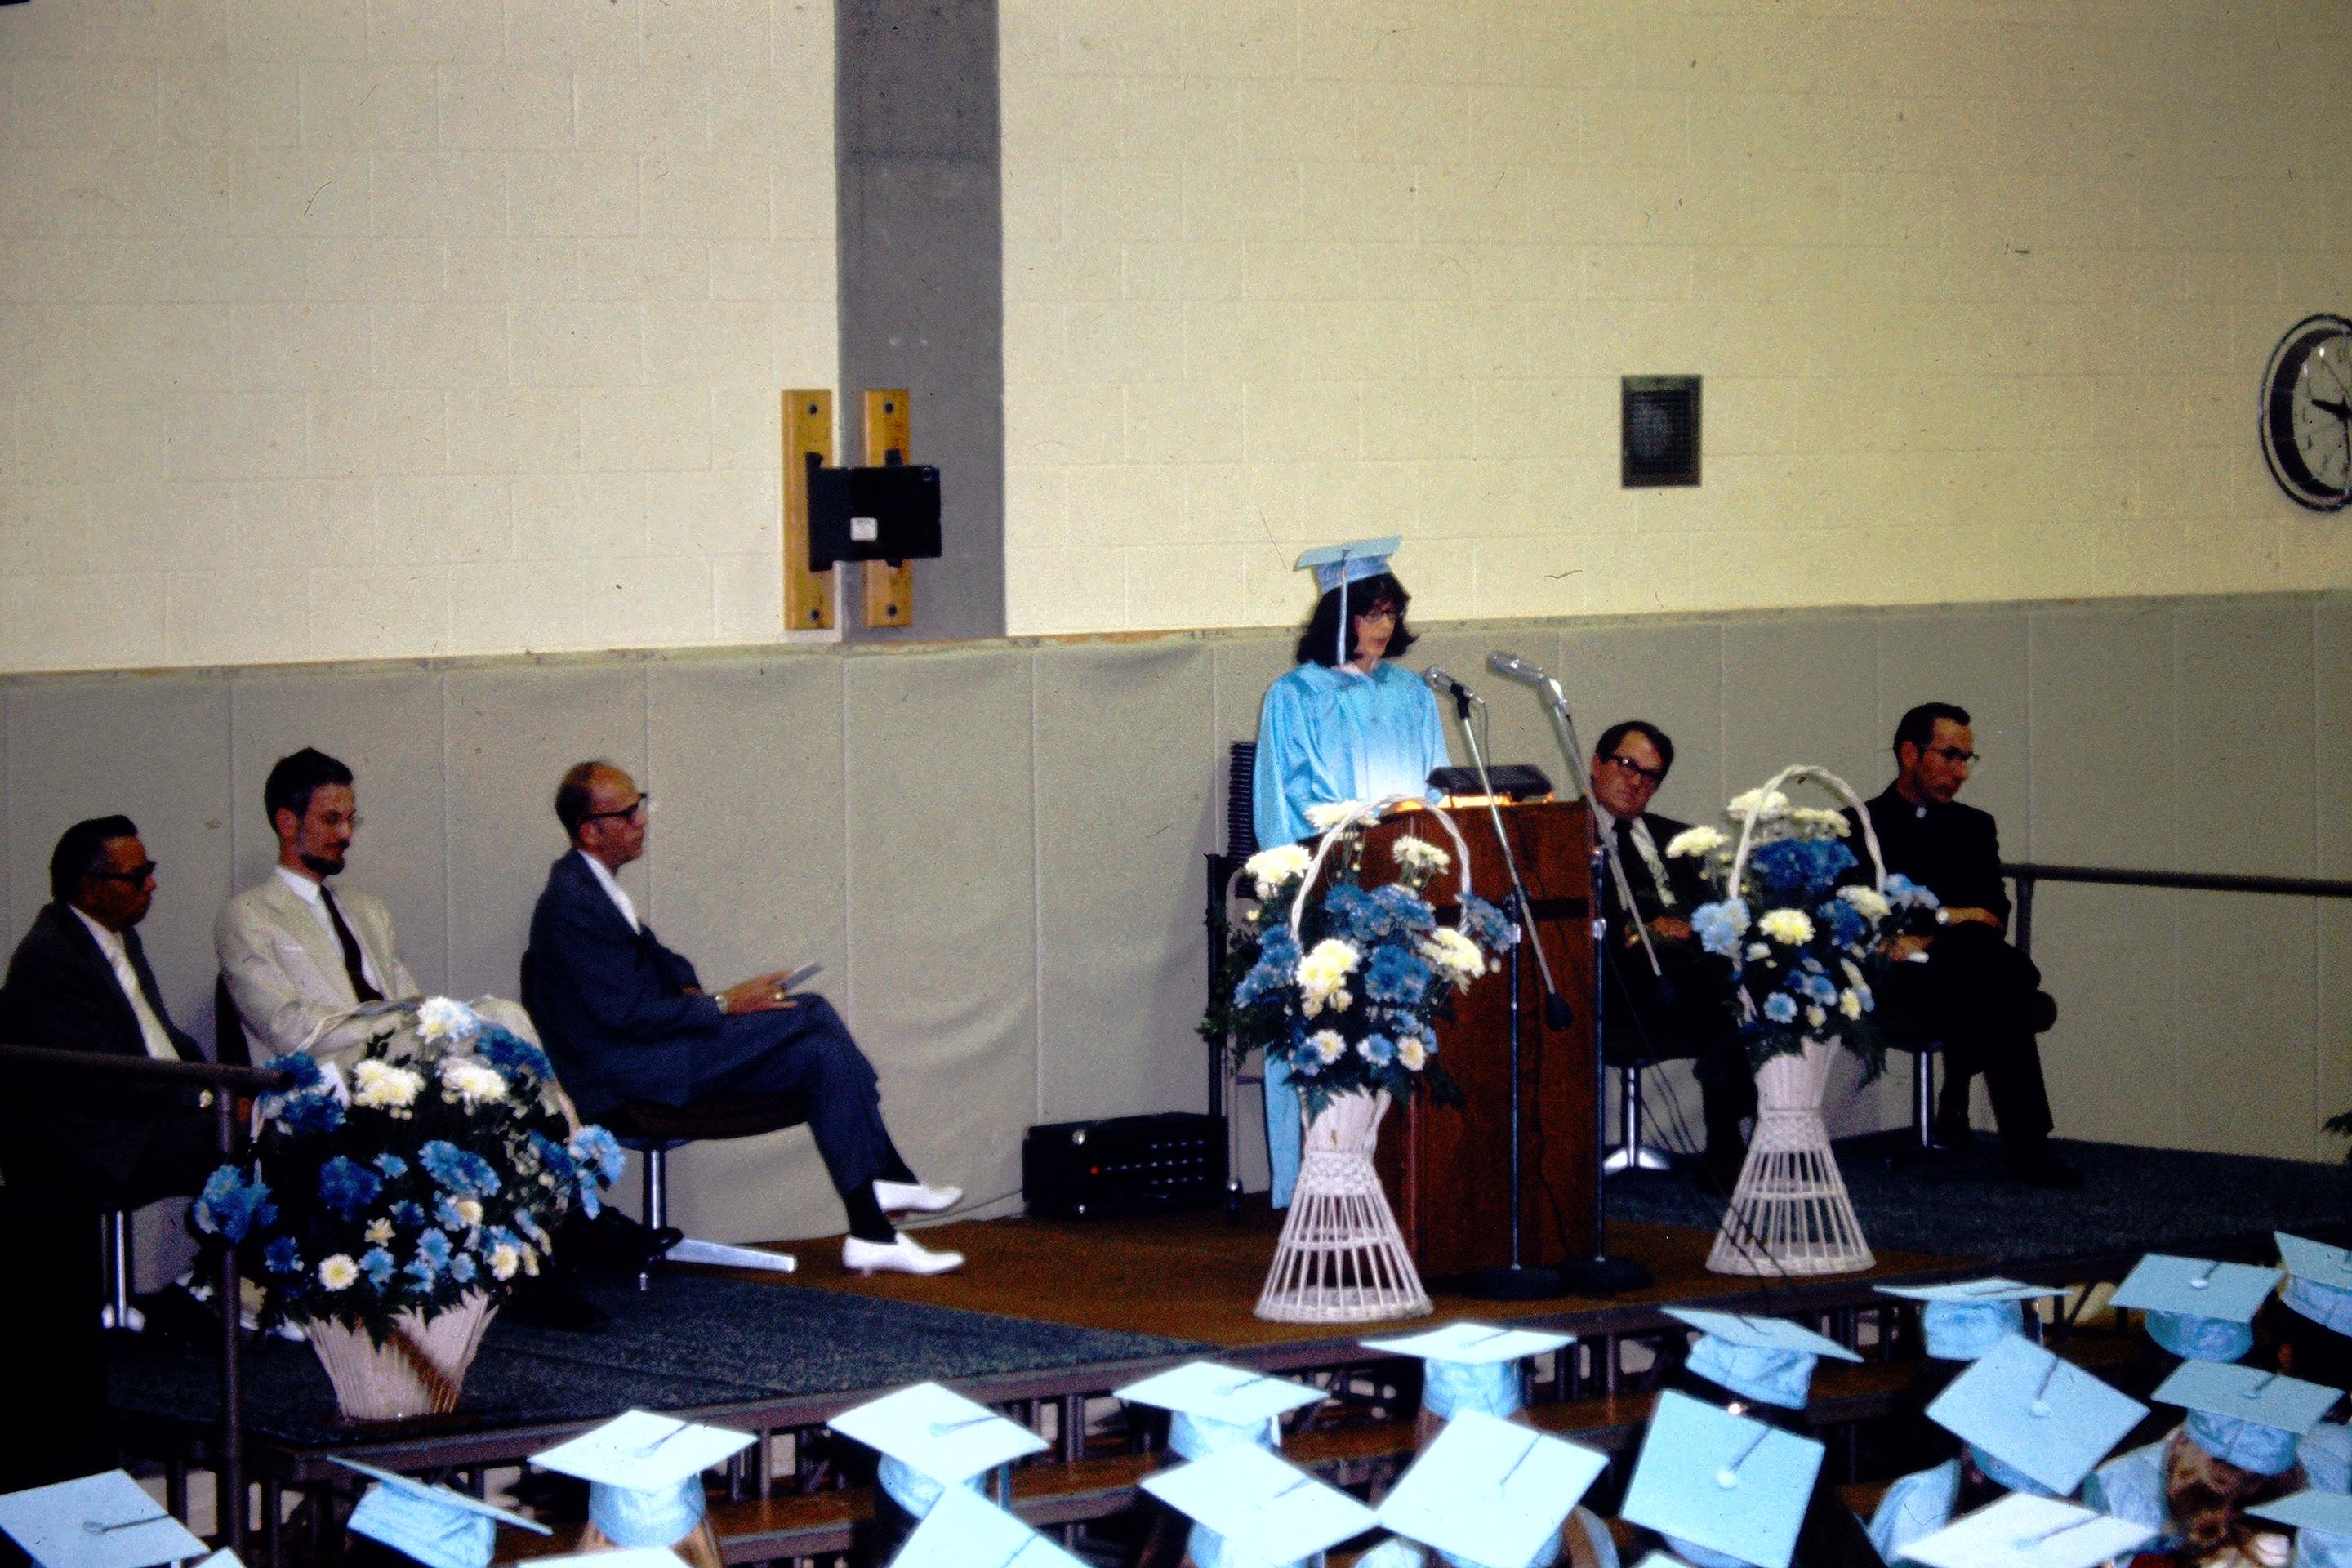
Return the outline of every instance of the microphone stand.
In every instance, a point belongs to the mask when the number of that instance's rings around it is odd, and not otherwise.
[[[1549,699],[1543,705],[1572,784],[1573,798],[1586,803],[1593,838],[1589,880],[1592,889],[1591,927],[1594,963],[1590,994],[1593,1026],[1593,1168],[1591,1180],[1595,1199],[1593,1253],[1589,1258],[1570,1261],[1558,1271],[1566,1288],[1582,1294],[1607,1296],[1646,1288],[1654,1281],[1650,1269],[1633,1259],[1610,1258],[1606,1251],[1606,1175],[1601,1158],[1606,1141],[1607,1068],[1600,1045],[1602,1023],[1607,923],[1601,906],[1601,893],[1614,869],[1612,837],[1601,829],[1599,805],[1591,800],[1585,778],[1586,763],[1566,696],[1555,678],[1537,670]]]
[[[1565,1015],[1566,1005],[1552,984],[1549,966],[1508,837],[1505,830],[1470,708],[1478,700],[1457,681],[1451,686],[1458,721],[1486,796],[1487,810],[1509,877],[1523,938],[1508,952],[1507,1042],[1509,1072],[1508,1195],[1510,1219],[1508,1264],[1472,1271],[1460,1283],[1465,1293],[1476,1298],[1507,1300],[1545,1300],[1564,1294],[1569,1289],[1560,1271],[1522,1264],[1522,1126],[1521,948],[1534,942],[1547,993],[1547,1007]],[[1566,1026],[1564,1016],[1554,1026]]]

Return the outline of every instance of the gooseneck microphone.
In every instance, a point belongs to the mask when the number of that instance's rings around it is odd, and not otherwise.
[[[1487,665],[1492,671],[1506,678],[1531,684],[1538,684],[1547,679],[1544,671],[1512,654],[1500,650],[1494,650],[1488,655]]]
[[[1451,696],[1457,704],[1482,704],[1483,700],[1475,691],[1439,667],[1432,666],[1422,673],[1423,680],[1440,693]]]

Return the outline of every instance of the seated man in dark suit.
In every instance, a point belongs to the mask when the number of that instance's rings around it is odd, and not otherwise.
[[[2079,1186],[2080,1176],[2051,1152],[2046,1142],[2053,1125],[2035,1037],[2055,1020],[2055,1005],[2042,987],[2038,966],[2005,940],[2011,906],[2002,876],[1995,818],[1955,800],[1976,760],[1970,715],[1955,705],[1932,701],[1909,710],[1898,723],[1894,742],[1898,775],[1867,807],[1890,875],[1898,873],[1937,894],[1936,924],[1895,937],[1879,997],[1885,1026],[1902,1035],[1943,1041],[1946,1079],[1935,1123],[1938,1142],[1967,1145],[1971,1079],[1984,1075],[2011,1179],[2047,1186]]]
[[[37,1287],[5,1291],[0,1322],[10,1342],[37,1346],[0,1413],[11,1441],[0,1447],[0,1474],[8,1487],[68,1478],[116,1463],[106,1425],[98,1215],[197,1192],[216,1163],[213,1120],[194,1090],[113,1077],[29,1078],[0,1093],[0,1247]],[[60,837],[50,860],[51,901],[42,908],[13,955],[0,995],[0,1042],[42,1047],[164,1060],[203,1060],[200,1047],[170,1018],[136,930],[155,896],[154,869],[131,818],[115,815],[76,823]],[[183,1332],[202,1323],[204,1310],[176,1286],[146,1300],[152,1324]]]
[[[594,1119],[632,1100],[676,1107],[723,1097],[802,1095],[809,1101],[808,1124],[849,1217],[843,1263],[851,1269],[940,1273],[961,1265],[961,1254],[926,1249],[891,1226],[887,1212],[939,1212],[955,1205],[961,1192],[919,1183],[894,1146],[881,1117],[876,1074],[836,1013],[821,996],[786,994],[782,974],[761,975],[715,994],[705,994],[691,963],[658,942],[613,874],[645,852],[647,800],[626,773],[606,763],[577,764],[564,775],[554,806],[574,848],[555,862],[533,915],[524,990],[542,1040],[583,1115]]]
[[[1687,825],[1646,809],[1674,763],[1674,743],[1661,728],[1646,721],[1630,719],[1604,730],[1592,756],[1590,776],[1598,825],[1612,831],[1612,872],[1601,892],[1609,930],[1603,977],[1603,1044],[1608,1055],[1660,1058],[1692,1058],[1700,1085],[1706,1142],[1703,1168],[1726,1188],[1736,1182],[1746,1148],[1741,1124],[1757,1109],[1753,1077],[1737,1033],[1728,963],[1704,952],[1688,920],[1693,910],[1715,898],[1699,857],[1665,858],[1664,848]]]

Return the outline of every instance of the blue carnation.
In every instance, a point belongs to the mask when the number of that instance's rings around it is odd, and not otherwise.
[[[437,1272],[447,1268],[453,1256],[453,1249],[446,1235],[439,1229],[428,1229],[419,1237],[416,1248],[416,1258],[427,1265],[431,1272]]]
[[[577,1184],[579,1178],[577,1163],[563,1147],[536,1131],[529,1132],[529,1140],[534,1152],[550,1173],[554,1175],[560,1186],[569,1188]]]
[[[1417,939],[1427,935],[1435,926],[1433,911],[1424,899],[1401,884],[1391,883],[1374,890],[1370,896],[1386,918],[1388,931],[1403,933]]]
[[[471,1228],[472,1223],[457,1209],[457,1200],[446,1193],[436,1196],[435,1216],[438,1225],[451,1231],[462,1231]]]
[[[428,1217],[426,1212],[421,1205],[411,1199],[401,1199],[391,1205],[390,1215],[396,1226],[405,1230],[416,1230],[426,1226]]]
[[[319,1196],[321,1204],[345,1220],[354,1219],[375,1199],[383,1184],[379,1176],[343,1155],[337,1155],[321,1168],[319,1180]]]
[[[1433,975],[1428,963],[1403,947],[1391,944],[1377,948],[1366,971],[1364,981],[1367,995],[1375,1002],[1391,1005],[1412,1005],[1422,1001]]]
[[[537,1047],[507,1030],[486,1025],[475,1040],[473,1047],[477,1055],[511,1078],[520,1073],[548,1080],[553,1077],[551,1066],[543,1052]]]
[[[1290,984],[1294,971],[1292,966],[1280,964],[1266,957],[1261,957],[1236,986],[1234,998],[1236,1005],[1244,1007],[1255,1005],[1265,998],[1279,993]]]
[[[1869,922],[1853,904],[1842,898],[1831,898],[1815,910],[1815,919],[1827,927],[1833,941],[1840,945],[1850,947],[1863,940],[1869,932]]]
[[[1286,922],[1278,921],[1263,931],[1259,939],[1261,961],[1286,968],[1295,966],[1300,956],[1299,948]]]
[[[569,1144],[570,1152],[581,1164],[593,1168],[607,1184],[618,1180],[625,1168],[625,1153],[616,1139],[601,1125],[592,1123],[583,1126],[574,1134]]]
[[[1809,1000],[1824,1007],[1835,1005],[1837,999],[1837,987],[1822,974],[1816,973],[1804,973],[1795,977],[1794,985]]]
[[[1762,1011],[1765,1017],[1773,1023],[1784,1025],[1793,1022],[1799,1011],[1795,1001],[1785,993],[1776,991],[1768,997],[1763,1005]]]
[[[342,1125],[345,1112],[342,1102],[331,1092],[322,1089],[291,1095],[281,1101],[274,1113],[274,1120],[289,1133],[299,1136],[317,1136],[333,1132]]]
[[[1342,882],[1333,885],[1324,896],[1323,906],[1338,931],[1363,944],[1374,942],[1386,932],[1390,916],[1370,895],[1353,884]]]
[[[300,1274],[304,1267],[298,1245],[292,1237],[281,1236],[272,1240],[264,1250],[263,1262],[266,1271],[276,1274]]]
[[[362,1272],[366,1275],[372,1286],[380,1290],[389,1282],[394,1268],[394,1262],[390,1253],[382,1247],[371,1247],[357,1261]]]
[[[1750,921],[1749,910],[1744,900],[1736,898],[1701,906],[1693,912],[1692,924],[1706,952],[1726,957],[1737,957],[1741,938]]]
[[[1366,1036],[1357,1047],[1364,1059],[1375,1068],[1384,1068],[1393,1061],[1395,1055],[1394,1043],[1384,1035],[1375,1033]]]
[[[1889,901],[1898,907],[1933,909],[1939,907],[1939,900],[1934,892],[1900,873],[1894,873],[1887,876],[1884,891]]]
[[[207,1179],[193,1210],[199,1229],[221,1236],[233,1244],[242,1240],[256,1225],[267,1225],[276,1218],[277,1209],[269,1200],[269,1187],[257,1173],[249,1177],[239,1166],[225,1164],[215,1169]]]
[[[372,1163],[377,1171],[387,1180],[397,1180],[405,1174],[409,1168],[407,1162],[400,1156],[387,1152],[378,1154]]]
[[[284,1072],[293,1079],[293,1087],[289,1093],[299,1093],[316,1089],[324,1082],[324,1074],[318,1062],[304,1052],[295,1051],[271,1058],[260,1065],[264,1070]]]
[[[441,1140],[425,1142],[418,1154],[428,1173],[442,1186],[462,1195],[486,1196],[497,1192],[501,1184],[497,1171],[482,1157]]]
[[[430,1291],[438,1279],[437,1273],[425,1258],[419,1256],[414,1258],[403,1268],[402,1272],[422,1290]]]
[[[1764,889],[1783,898],[1794,894],[1815,896],[1826,894],[1835,886],[1840,877],[1858,863],[1852,851],[1840,840],[1790,838],[1770,843],[1756,850],[1749,860],[1749,872]]]
[[[459,1285],[470,1284],[477,1277],[477,1265],[473,1257],[467,1253],[457,1253],[451,1260],[448,1270],[451,1279]]]
[[[1517,925],[1496,906],[1472,894],[1464,893],[1459,900],[1457,927],[1462,933],[1489,952],[1505,952],[1517,945],[1520,933]]]

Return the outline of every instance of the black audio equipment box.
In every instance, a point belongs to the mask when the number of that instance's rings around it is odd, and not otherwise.
[[[1155,1213],[1211,1205],[1222,1200],[1225,1172],[1226,1133],[1223,1117],[1197,1113],[1166,1113],[1034,1126],[1027,1130],[1023,1151],[1024,1195],[1029,1214],[1065,1217],[1091,1217]]]

